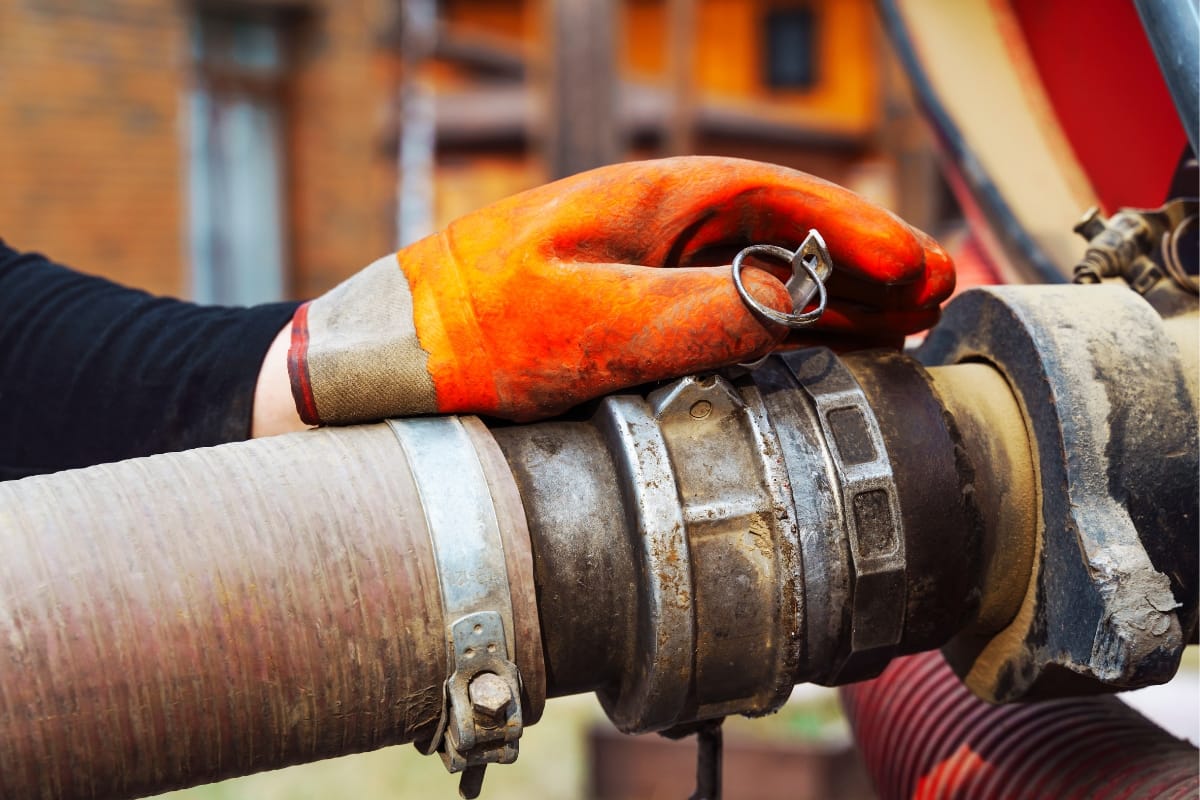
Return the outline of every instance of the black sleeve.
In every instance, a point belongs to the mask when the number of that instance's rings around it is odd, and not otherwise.
[[[289,321],[297,303],[280,303],[247,308],[205,307],[129,289],[100,278],[79,274],[37,255],[18,253],[0,241],[0,479],[8,479],[248,438],[259,365],[275,335]]]

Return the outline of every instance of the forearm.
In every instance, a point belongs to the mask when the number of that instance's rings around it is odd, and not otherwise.
[[[290,321],[295,304],[277,304],[248,308],[203,307],[122,287],[103,279],[75,273],[36,254],[19,254],[0,243],[0,478],[10,478],[243,439],[250,436],[255,393],[266,353],[279,330]]]

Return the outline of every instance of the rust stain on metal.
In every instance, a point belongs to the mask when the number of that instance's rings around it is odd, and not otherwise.
[[[764,512],[755,513],[750,519],[748,529],[750,543],[754,550],[764,559],[773,560],[775,556],[775,544],[771,524],[764,516]]]
[[[682,541],[683,533],[680,529],[675,536],[668,537],[668,541],[654,540],[651,545],[655,563],[666,565],[656,571],[656,576],[663,589],[664,596],[673,599],[674,605],[681,610],[691,607],[691,592],[684,570],[686,556],[682,556],[679,551],[681,547],[686,547],[686,543]]]

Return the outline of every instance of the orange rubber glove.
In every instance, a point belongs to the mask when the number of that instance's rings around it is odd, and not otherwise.
[[[756,319],[736,293],[728,263],[741,247],[763,243],[796,249],[811,227],[823,233],[836,267],[828,283],[830,306],[802,341],[834,333],[873,343],[890,342],[933,324],[954,283],[952,263],[932,239],[846,189],[790,169],[735,158],[685,157],[608,166],[527,191],[465,216],[438,233],[377,262],[296,312],[288,361],[294,397],[303,420],[310,424],[340,424],[425,413],[478,413],[517,420],[545,417],[614,390],[754,359],[780,344],[789,330]],[[784,284],[766,269],[747,268],[743,274],[748,290],[761,302],[784,312],[793,310]]]

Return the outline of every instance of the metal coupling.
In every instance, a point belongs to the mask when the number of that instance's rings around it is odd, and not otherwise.
[[[718,718],[730,713],[764,714],[778,708],[790,694],[801,645],[801,610],[797,533],[780,445],[752,386],[739,391],[721,377],[684,378],[643,398],[628,396],[606,398],[594,420],[617,468],[635,566],[638,597],[630,657],[616,684],[599,692],[602,704],[619,729],[629,732],[663,730],[682,722]]]
[[[494,430],[520,489],[530,527],[551,694],[596,691],[612,721],[624,732],[664,731],[733,714],[762,715],[780,707],[796,682],[841,683],[873,676],[896,654],[940,645],[971,621],[979,604],[979,516],[952,425],[927,373],[910,358],[882,352],[846,359],[819,348],[767,361],[752,373],[733,380],[714,375],[682,378],[645,396],[618,396],[602,399],[592,419]]]

